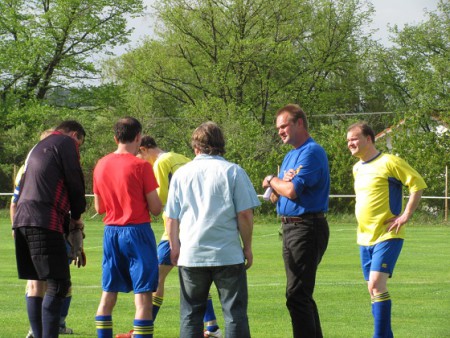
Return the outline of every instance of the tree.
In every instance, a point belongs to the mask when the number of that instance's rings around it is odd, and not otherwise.
[[[158,41],[149,39],[143,46],[125,56],[112,68],[115,78],[127,83],[132,90],[138,89],[139,99],[134,99],[133,104],[139,105],[144,93],[154,105],[163,97],[162,108],[169,102],[176,106],[198,106],[200,101],[221,101],[223,107],[231,107],[245,111],[262,124],[272,123],[271,119],[267,120],[268,114],[272,114],[274,108],[291,101],[300,102],[306,110],[313,106],[315,112],[348,111],[348,102],[356,106],[359,96],[357,83],[361,81],[356,70],[365,51],[366,40],[361,27],[367,22],[372,11],[371,7],[365,8],[359,0],[342,1],[316,0],[312,1],[212,0],[161,0],[157,6],[157,14],[162,23]],[[164,109],[163,114],[170,117],[171,113]]]
[[[116,1],[94,0],[4,0],[0,2],[0,110],[2,114],[3,128],[0,134],[0,177],[7,177],[12,179],[2,179],[0,185],[1,191],[10,191],[14,174],[13,168],[22,164],[29,149],[33,146],[42,130],[52,127],[64,119],[76,119],[83,123],[86,129],[93,132],[96,138],[90,138],[90,149],[82,150],[85,167],[88,189],[90,188],[90,172],[96,161],[104,152],[111,140],[111,125],[116,115],[115,110],[111,109],[111,97],[114,96],[113,105],[117,106],[120,99],[117,88],[112,86],[86,87],[83,82],[91,80],[100,75],[93,57],[98,52],[108,53],[108,48],[127,42],[131,30],[126,27],[127,17],[139,14],[143,9],[142,0],[122,0]],[[77,109],[88,105],[89,109]]]
[[[7,106],[17,104],[17,99],[23,104],[32,99],[43,100],[50,89],[60,86],[79,86],[83,80],[91,80],[98,72],[93,62],[92,56],[111,47],[127,42],[130,31],[126,26],[126,16],[139,14],[143,9],[141,0],[122,0],[118,1],[94,0],[5,0],[0,2],[0,101],[4,112]]]
[[[450,131],[443,132],[436,129],[439,123],[448,127],[450,122],[450,2],[441,0],[436,11],[426,13],[426,20],[416,25],[408,25],[401,29],[394,27],[392,31],[394,46],[383,51],[379,60],[379,64],[384,82],[386,86],[386,95],[389,99],[390,108],[398,114],[397,121],[390,124],[394,126],[401,121],[401,127],[392,129],[392,152],[405,158],[423,175],[428,185],[426,194],[440,196],[444,194],[444,178],[445,166],[450,164]],[[427,204],[438,205],[441,201],[427,201]]]
[[[107,68],[111,78],[125,88],[129,110],[143,119],[147,129],[168,149],[187,150],[190,132],[200,123],[206,120],[213,120],[222,125],[228,138],[227,157],[245,167],[257,187],[261,178],[269,172],[275,172],[286,149],[282,148],[274,127],[274,111],[288,103],[299,103],[310,116],[315,115],[358,110],[360,98],[359,83],[366,81],[361,72],[369,43],[361,28],[371,19],[372,7],[363,1],[299,0],[160,0],[156,6],[156,14],[162,24],[156,39],[148,38],[140,47],[110,62]]]
[[[92,175],[93,169],[98,159],[107,153],[114,151],[115,147],[113,136],[113,125],[121,115],[121,111],[102,109],[89,109],[57,108],[41,104],[31,104],[20,108],[12,109],[3,122],[11,127],[1,132],[0,137],[0,179],[0,192],[12,192],[14,179],[18,168],[24,163],[26,156],[32,147],[39,141],[39,137],[42,131],[55,127],[63,120],[74,119],[81,123],[86,131],[86,144],[80,147],[80,157],[85,177],[87,192],[92,191]],[[0,207],[4,207],[7,200],[0,200]]]
[[[393,31],[396,35],[393,41],[395,45],[392,49],[394,66],[396,69],[398,82],[401,89],[399,93],[404,105],[399,104],[400,107],[411,111],[420,112],[429,116],[447,115],[450,109],[450,22],[450,2],[441,0],[438,5],[438,11],[427,13],[428,20],[416,26],[406,26],[402,31],[395,26]]]

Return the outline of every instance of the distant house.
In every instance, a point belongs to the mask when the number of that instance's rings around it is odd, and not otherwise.
[[[375,140],[381,139],[385,138],[386,145],[389,150],[392,150],[392,139],[390,133],[394,130],[405,124],[407,120],[403,119],[399,123],[394,126],[389,127],[385,129],[381,132],[375,135]],[[435,133],[440,136],[449,131],[449,125],[437,117],[430,117],[430,121],[431,131]]]

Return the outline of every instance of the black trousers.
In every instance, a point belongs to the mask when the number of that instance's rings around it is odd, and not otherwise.
[[[296,338],[314,338],[323,337],[320,322],[317,306],[313,298],[317,268],[327,248],[329,237],[329,229],[327,219],[322,217],[319,218],[305,219],[300,222],[283,224],[283,256],[287,278],[286,295],[286,305],[290,313],[293,330],[293,336]]]

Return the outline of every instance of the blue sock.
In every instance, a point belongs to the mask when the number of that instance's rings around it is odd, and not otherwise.
[[[153,296],[152,305],[153,303],[152,312],[153,322],[155,321],[160,308],[162,305],[163,301],[163,297]]]
[[[100,338],[112,338],[113,336],[113,328],[112,317],[111,315],[107,315],[105,316],[96,316],[95,319],[97,333],[97,337]]]
[[[389,293],[385,291],[385,293],[374,296],[373,299],[372,310],[374,318],[374,338],[393,338],[393,333],[391,327],[391,310],[392,304]]]
[[[58,337],[59,333],[59,322],[61,310],[62,305],[64,298],[53,296],[46,294],[43,299],[42,306],[42,337]]]
[[[153,336],[154,329],[153,320],[148,320],[134,319],[133,328],[133,334],[135,338],[142,338],[140,337],[152,338]]]
[[[43,298],[39,297],[30,297],[26,296],[27,311],[29,320],[31,328],[36,338],[42,337],[42,306]]]
[[[219,326],[217,325],[208,325],[207,327],[206,325],[206,330],[210,332],[214,332],[218,330],[219,328]]]
[[[70,305],[71,303],[72,296],[70,295],[71,296],[67,296],[64,298],[61,310],[60,319],[60,327],[65,327],[66,325],[65,320],[68,314]]]
[[[206,310],[204,316],[204,323],[217,320],[216,319],[216,318],[212,301],[212,297],[210,293],[208,293],[208,296]]]

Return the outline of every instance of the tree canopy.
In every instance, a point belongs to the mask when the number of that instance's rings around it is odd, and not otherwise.
[[[129,33],[126,24],[126,15],[137,15],[142,9],[142,1],[123,0],[114,2],[85,0],[49,1],[9,1],[0,2],[0,109],[5,115],[6,130],[0,133],[0,175],[7,176],[12,166],[20,164],[42,130],[65,118],[77,118],[88,130],[87,145],[81,149],[89,190],[91,171],[97,159],[114,148],[112,126],[118,116],[133,115],[143,123],[145,133],[151,134],[163,148],[193,156],[189,144],[190,134],[202,121],[213,120],[223,127],[227,140],[227,158],[241,165],[249,174],[258,192],[262,176],[275,172],[289,148],[282,145],[274,127],[274,112],[287,103],[299,103],[308,115],[311,134],[328,152],[332,177],[331,194],[353,194],[351,167],[355,160],[347,151],[345,139],[347,126],[357,120],[366,119],[378,133],[390,126],[391,148],[379,141],[379,148],[402,156],[425,176],[431,194],[442,195],[444,166],[449,164],[449,131],[436,133],[438,124],[449,125],[450,108],[449,87],[450,4],[441,0],[436,11],[426,13],[423,23],[392,29],[392,46],[386,47],[372,40],[367,27],[375,10],[368,0],[156,0],[154,9],[157,20],[156,36],[149,36],[136,48],[101,65],[110,84],[85,88],[79,86],[81,80],[95,76],[100,66],[90,57],[95,53],[125,42]],[[332,206],[339,210],[351,210],[353,205],[346,200]]]
[[[249,0],[229,1],[195,0],[162,0],[157,3],[157,13],[162,27],[157,33],[158,39],[149,39],[140,47],[124,56],[110,68],[114,77],[129,89],[129,105],[137,110],[142,110],[142,99],[163,117],[168,118],[185,113],[191,106],[197,111],[203,106],[213,107],[216,118],[220,110],[224,119],[233,118],[232,114],[247,115],[262,125],[271,124],[273,109],[288,102],[302,102],[302,107],[315,114],[358,110],[360,78],[358,74],[363,55],[368,51],[368,36],[363,33],[363,25],[371,19],[372,7],[358,0],[344,1],[315,0],[308,1],[281,0],[277,1]],[[203,112],[202,116],[212,113]],[[189,110],[189,116],[195,113]]]
[[[98,70],[92,58],[94,54],[113,46],[126,43],[130,32],[126,20],[127,16],[142,12],[142,0],[123,0],[117,1],[91,0],[6,0],[0,2],[0,97],[3,110],[10,104],[14,104],[19,100],[23,104],[32,99],[43,100],[50,89],[60,86],[79,86],[82,80],[90,79],[97,74]]]
[[[389,80],[386,92],[389,98],[389,107],[395,111],[399,112],[399,119],[404,120],[394,135],[392,152],[403,154],[424,176],[428,185],[427,194],[442,196],[444,192],[444,176],[445,166],[450,164],[450,133],[448,129],[450,125],[450,2],[440,0],[437,11],[427,13],[427,20],[416,25],[408,25],[401,29],[397,27],[392,28],[394,46],[381,53],[380,64],[383,70],[383,78]],[[442,130],[442,126],[447,126],[447,131]]]

